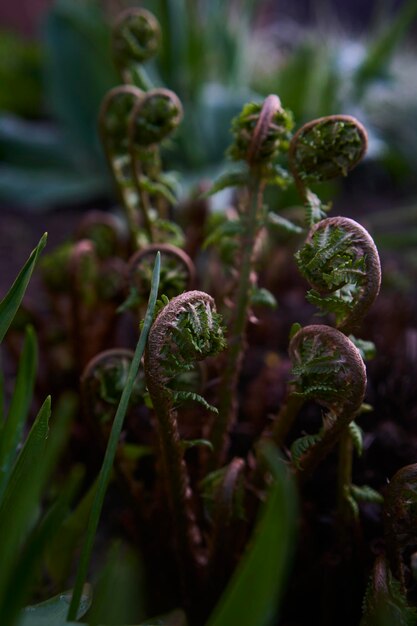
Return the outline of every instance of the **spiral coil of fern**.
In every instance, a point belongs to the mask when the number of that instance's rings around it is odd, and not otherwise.
[[[179,248],[170,244],[149,244],[132,255],[128,262],[127,273],[127,282],[131,292],[123,308],[125,308],[143,304],[146,300],[152,275],[153,260],[157,251],[160,250],[162,261],[160,283],[160,292],[169,298],[173,297],[185,291],[193,290],[196,278],[196,272],[194,264],[188,254]]]
[[[112,35],[112,50],[114,61],[125,83],[132,83],[144,89],[150,88],[150,83],[140,66],[158,53],[161,39],[161,31],[158,21],[152,13],[142,8],[130,8],[121,13],[113,26]]]
[[[313,288],[307,297],[309,301],[318,305],[323,311],[335,313],[337,326],[345,334],[351,333],[358,325],[378,295],[381,281],[381,270],[378,252],[370,235],[361,225],[351,219],[343,217],[332,217],[321,220],[311,228],[304,246],[296,255],[299,270]]]
[[[354,419],[362,404],[366,387],[366,370],[359,350],[343,333],[332,327],[321,325],[310,325],[299,330],[290,341],[289,352],[293,367],[295,393],[305,399],[313,399],[329,410],[323,419],[323,427],[318,435],[308,435],[295,442],[292,447],[293,457],[298,473],[306,474],[312,471],[330,451],[339,439],[347,425]]]
[[[145,356],[145,373],[147,385],[157,419],[163,476],[166,484],[166,490],[171,510],[179,565],[182,571],[183,583],[189,583],[191,589],[195,586],[195,570],[198,559],[199,535],[191,505],[191,495],[187,470],[184,459],[177,419],[176,404],[183,399],[191,398],[202,402],[206,408],[211,408],[203,399],[195,394],[184,393],[175,391],[175,377],[180,373],[193,367],[194,362],[216,354],[224,348],[223,330],[212,298],[203,292],[191,290],[174,298],[160,311],[150,331]]]
[[[243,232],[240,241],[240,257],[239,278],[231,320],[229,345],[219,398],[219,417],[214,424],[211,438],[215,452],[210,460],[212,469],[222,464],[226,448],[228,431],[235,420],[237,410],[236,391],[245,345],[245,335],[250,297],[250,276],[253,268],[255,244],[260,229],[259,218],[263,196],[272,160],[276,157],[282,142],[286,140],[290,124],[286,113],[282,107],[277,95],[269,95],[262,104],[248,104],[233,123],[234,142],[228,153],[234,160],[245,160],[249,167],[247,198],[247,208],[242,213]]]
[[[405,559],[407,555],[407,548],[416,544],[417,513],[417,464],[412,464],[402,468],[396,473],[387,486],[384,497],[384,530],[386,541],[387,554],[390,567],[395,577],[399,580],[402,593],[405,594],[407,590],[406,569]]]
[[[304,125],[294,134],[289,147],[289,162],[295,183],[303,202],[308,202],[307,185],[331,179],[341,175],[346,176],[348,172],[356,166],[366,152],[368,142],[366,130],[356,118],[348,115],[332,115],[313,120]]]
[[[121,393],[125,384],[131,362],[134,354],[131,350],[119,348],[113,348],[102,352],[98,354],[90,360],[84,369],[80,379],[81,395],[85,412],[88,418],[99,419],[103,422],[107,419],[105,408],[111,408],[111,413],[114,413],[114,405],[119,401]],[[135,395],[131,400],[135,402]]]

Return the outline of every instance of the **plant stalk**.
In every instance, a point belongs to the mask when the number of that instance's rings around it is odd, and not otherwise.
[[[254,250],[258,229],[258,215],[262,202],[264,183],[260,177],[253,173],[249,185],[249,210],[245,217],[245,230],[241,239],[241,258],[240,275],[229,335],[228,346],[225,365],[222,376],[222,382],[219,394],[219,414],[214,424],[211,436],[213,448],[213,453],[210,458],[209,466],[212,471],[222,464],[226,449],[228,432],[236,417],[237,409],[237,387],[246,341],[246,329],[250,299],[251,282],[250,278],[253,265]]]

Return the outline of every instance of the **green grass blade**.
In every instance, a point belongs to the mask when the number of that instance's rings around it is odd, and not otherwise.
[[[49,396],[42,405],[24,445],[15,463],[0,509],[0,562],[2,566],[0,570],[0,624],[11,623],[4,618],[10,614],[10,604],[14,604],[13,597],[10,597],[9,583],[10,573],[13,569],[19,556],[31,547],[28,540],[38,520],[43,490],[48,479],[67,440],[70,421],[72,414],[67,410],[60,412],[60,418],[56,422],[49,438],[49,422],[51,410],[51,402]]]
[[[113,423],[101,470],[98,478],[97,487],[88,526],[85,540],[78,567],[72,600],[68,614],[68,621],[75,619],[87,573],[100,516],[113,465],[119,439],[134,383],[139,369],[147,338],[153,320],[154,310],[157,298],[160,273],[160,255],[158,251],[156,258],[152,279],[150,296],[143,326],[130,368],[126,384],[123,390]]]
[[[0,563],[0,608],[3,604],[3,596],[8,579],[9,572],[19,550],[36,517],[42,487],[44,468],[46,468],[45,451],[49,428],[50,408],[50,398],[48,397],[41,408],[24,445],[16,461],[6,488],[0,508]]]
[[[251,544],[209,621],[207,626],[229,626],[233,625],[246,626],[268,626],[274,622],[279,601],[282,595],[293,543],[296,520],[295,490],[274,447],[268,445],[264,451],[274,479],[267,501],[261,513]]]
[[[47,238],[46,232],[40,240],[37,246],[32,252],[9,291],[0,303],[0,342],[2,341],[11,323],[22,300],[38,258],[46,244]]]
[[[37,344],[35,332],[32,327],[27,327],[23,349],[20,359],[18,372],[14,390],[7,418],[0,434],[0,503],[5,489],[16,454],[17,447],[21,439],[24,424],[28,415],[31,403],[37,367]]]

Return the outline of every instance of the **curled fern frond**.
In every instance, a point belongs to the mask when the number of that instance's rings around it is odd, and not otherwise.
[[[198,361],[218,353],[225,347],[225,342],[220,317],[216,312],[213,299],[205,293],[198,291],[190,291],[173,298],[159,314],[152,327],[149,336],[147,349],[145,355],[145,367],[149,391],[152,397],[160,395],[172,397],[172,383],[175,376],[191,366],[194,361]]]
[[[98,353],[86,366],[81,377],[81,393],[84,407],[89,416],[104,424],[112,418],[126,383],[133,355],[132,351],[125,349],[117,348]],[[143,397],[145,393],[145,385],[144,376],[139,374],[134,385],[130,401],[131,405],[138,403]]]
[[[252,167],[256,165],[265,164],[275,159],[280,149],[286,150],[289,142],[291,129],[293,125],[291,114],[282,108],[279,98],[275,95],[269,95],[263,103],[250,103],[245,105],[240,115],[235,118],[232,124],[232,130],[234,137],[234,142],[229,150],[230,157],[234,160],[244,160]]]
[[[366,385],[366,371],[360,353],[351,341],[338,330],[324,325],[310,325],[299,330],[290,341],[289,352],[293,365],[293,385],[296,394],[306,399],[313,399],[328,410],[323,419],[323,426],[316,441],[309,439],[304,442],[308,444],[308,449],[299,457],[298,464],[304,471],[311,470],[328,454],[340,437],[344,430],[354,418],[360,409],[364,397]]]
[[[121,222],[116,216],[103,211],[89,211],[79,224],[75,236],[77,240],[86,239],[93,241],[98,257],[104,259],[116,256],[120,256],[126,245],[127,233]]]
[[[130,8],[120,14],[113,27],[112,36],[112,50],[117,67],[126,67],[133,63],[143,63],[153,57],[157,52],[160,44],[161,36],[161,30],[158,22],[154,15],[145,9],[140,8]]]
[[[127,279],[129,294],[121,309],[136,309],[147,301],[152,277],[153,265],[153,260],[157,251],[161,252],[160,292],[170,299],[186,290],[191,290],[195,282],[196,271],[193,263],[189,256],[181,249],[169,244],[151,244],[136,252],[130,259],[128,263]]]
[[[129,127],[129,138],[133,145],[141,147],[148,147],[159,143],[165,139],[177,128],[181,121],[183,116],[183,109],[180,101],[177,95],[168,89],[158,88],[147,92],[143,98],[137,100],[130,116]]]
[[[374,567],[366,592],[363,604],[363,617],[359,626],[391,625],[402,626],[414,626],[417,622],[417,610],[409,605],[406,597],[399,583],[393,576],[383,555],[379,555],[376,560]]]
[[[294,135],[291,141],[289,152],[290,165],[295,177],[301,180],[305,184],[328,180],[342,175],[346,176],[349,171],[360,161],[367,149],[367,133],[361,123],[352,116],[344,115],[333,115],[311,121],[300,128]]]
[[[334,314],[339,328],[348,333],[358,325],[379,293],[381,274],[379,255],[371,236],[362,226],[353,220],[342,217],[334,217],[324,219],[312,227],[304,246],[296,255],[297,264],[302,274],[314,289],[307,296],[308,300],[316,305],[324,312]]]
[[[186,466],[184,460],[176,416],[176,403],[179,397],[175,382],[183,372],[191,370],[195,362],[218,353],[225,345],[222,326],[212,298],[203,292],[190,291],[173,298],[158,314],[149,333],[145,356],[145,373],[148,390],[156,413],[161,454],[163,476],[166,484],[166,492],[170,503],[179,562],[183,570],[183,576],[193,585],[192,577],[198,548],[199,534],[195,524],[190,498],[191,494]]]
[[[113,159],[117,157],[121,158],[126,156],[129,150],[128,127],[129,116],[133,109],[134,104],[143,98],[144,92],[136,87],[129,85],[124,85],[113,88],[109,91],[104,98],[99,113],[99,125],[100,135],[108,158],[113,168]]]
[[[295,440],[291,446],[290,453],[291,451],[291,458],[293,463],[298,469],[302,469],[300,463],[300,461],[306,452],[320,440],[320,434],[305,435]]]
[[[384,526],[388,560],[393,574],[400,582],[402,593],[406,592],[406,581],[405,570],[409,565],[405,559],[410,558],[408,548],[416,545],[417,511],[417,464],[411,464],[398,471],[391,480],[384,494]]]

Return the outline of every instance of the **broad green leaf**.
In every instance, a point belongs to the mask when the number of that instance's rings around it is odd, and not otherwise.
[[[266,502],[262,510],[250,544],[224,594],[209,621],[207,626],[266,626],[275,623],[277,609],[284,590],[285,581],[292,551],[296,521],[295,491],[289,475],[287,474],[275,448],[268,445],[263,448],[274,480]]]
[[[131,547],[117,541],[111,545],[94,587],[94,596],[92,605],[88,615],[88,621],[91,625],[106,624],[135,624],[144,620],[147,614],[144,610],[146,593],[143,576],[142,565],[137,555]]]
[[[5,489],[10,472],[12,464],[16,456],[17,448],[21,438],[24,424],[27,418],[31,403],[37,367],[37,345],[35,333],[32,327],[27,327],[23,350],[20,359],[18,371],[14,390],[6,421],[0,434],[0,502]]]
[[[10,166],[17,166],[37,170],[48,168],[65,168],[77,166],[77,154],[74,154],[74,147],[65,139],[66,150],[63,150],[64,135],[58,128],[50,123],[42,123],[24,120],[11,115],[4,114],[0,115],[0,160]]]
[[[83,0],[60,0],[55,2],[48,14],[44,29],[45,61],[45,80],[48,102],[56,119],[62,123],[64,132],[84,150],[84,166],[91,168],[91,163],[102,158],[97,132],[97,120],[100,104],[106,92],[119,81],[111,57],[110,28],[100,4]]]
[[[46,232],[40,240],[37,246],[32,252],[9,291],[0,303],[0,344],[3,339],[13,319],[22,300],[36,263],[39,255],[45,246],[47,238]]]
[[[41,70],[42,56],[40,43],[36,41],[29,40],[14,33],[2,30],[0,34],[0,82],[1,86],[0,97],[0,110],[5,110],[29,117],[36,117],[41,113],[42,99],[42,89]]]
[[[68,608],[72,595],[71,591],[66,591],[46,601],[36,605],[26,607],[22,612],[20,620],[18,622],[18,626],[70,626],[66,619]],[[92,602],[92,591],[90,585],[85,585],[81,599],[80,606],[77,616],[77,619],[81,618],[87,611]]]
[[[109,179],[102,173],[90,170],[78,171],[73,168],[53,168],[37,169],[22,167],[0,166],[0,200],[9,202],[31,210],[43,210],[47,208],[53,208],[53,205],[70,201],[74,203],[84,200],[93,199],[108,192]]]

